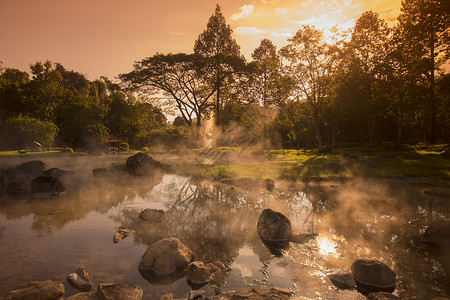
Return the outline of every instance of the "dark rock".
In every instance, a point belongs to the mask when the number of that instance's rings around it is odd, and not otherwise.
[[[105,168],[97,168],[92,170],[94,178],[95,177],[104,178],[109,175],[109,170]]]
[[[396,278],[396,274],[385,264],[379,261],[375,260],[362,259],[358,259],[352,264],[351,268],[351,272],[355,280],[356,284],[356,289],[362,294],[366,295],[372,292],[392,292],[395,290]]]
[[[50,176],[43,175],[38,177],[37,177],[31,182],[30,187],[31,192],[33,197],[34,195],[43,193],[45,194],[60,195],[64,193],[66,189],[64,185],[58,178]]]
[[[440,153],[440,157],[446,159],[450,159],[450,149],[447,149],[445,150]]]
[[[405,153],[403,157],[406,159],[422,159],[423,157],[422,155],[416,152],[412,151],[409,151]]]
[[[189,249],[176,238],[166,238],[155,243],[149,246],[143,256],[138,266],[139,270],[151,271],[157,275],[169,275],[177,270],[184,270],[190,262],[194,261],[195,257],[192,251]]]
[[[50,168],[52,169],[45,170],[43,171],[43,175],[50,176],[54,177],[59,179],[67,175],[73,174],[75,172],[71,171],[68,171],[57,168]]]
[[[272,254],[277,257],[282,257],[284,253],[289,247],[289,241],[291,240],[285,241],[269,241],[265,239],[260,236],[260,238],[263,244],[268,248],[271,253]]]
[[[34,299],[46,300],[61,299],[64,295],[65,289],[63,284],[59,282],[49,281],[34,281],[21,285],[14,290],[9,292],[3,299],[8,300],[14,299],[27,300],[36,300]]]
[[[292,227],[291,223],[288,218],[281,213],[274,211],[270,209],[265,209],[261,214],[258,220],[257,226],[257,230],[258,234],[263,240],[275,242],[285,242],[290,240],[292,236]]]
[[[139,272],[142,277],[150,283],[154,285],[167,285],[171,284],[180,279],[186,276],[186,269],[178,269],[171,273],[167,275],[160,275],[156,274],[151,270],[146,270],[138,269]],[[197,287],[195,288],[199,288],[201,287]]]
[[[162,221],[164,217],[165,214],[163,210],[156,209],[152,209],[146,208],[148,209],[144,209],[141,213],[139,213],[138,217],[143,220],[147,221],[151,223],[158,223]]]
[[[32,161],[30,161],[22,164],[10,169],[6,170],[6,177],[10,180],[11,180],[22,175],[24,175],[29,176],[33,178],[42,175],[45,168],[45,164],[42,161],[36,160]]]
[[[446,247],[450,246],[450,221],[437,221],[428,226],[426,230],[423,235],[423,240],[428,243],[435,244],[442,247]]]
[[[140,152],[128,158],[126,162],[126,166],[129,171],[133,174],[138,175],[149,175],[153,174],[156,170],[160,170],[162,166],[160,162],[156,161],[150,156],[146,154]]]
[[[70,285],[75,288],[84,292],[88,292],[92,287],[92,281],[90,275],[86,272],[84,268],[78,268],[75,273],[70,274],[67,276],[67,280]]]
[[[322,165],[322,170],[327,173],[337,174],[343,172],[347,169],[346,167],[338,163],[333,162],[329,162]]]
[[[267,191],[272,192],[274,190],[275,184],[274,180],[270,179],[265,179],[263,182],[264,185]]]
[[[328,276],[330,280],[337,288],[342,289],[352,289],[356,287],[356,284],[352,274],[348,273],[344,274],[334,274],[328,275]]]
[[[401,298],[390,293],[386,292],[377,292],[375,293],[371,293],[367,295],[367,299],[370,300],[400,300]]]
[[[6,193],[9,195],[23,194],[27,195],[30,191],[30,183],[25,181],[18,180],[14,180],[14,181],[9,182],[7,186],[6,187]]]
[[[143,289],[138,286],[134,286],[126,284],[110,283],[100,283],[97,288],[97,294],[100,299],[107,300],[118,300],[116,299],[125,300],[140,300],[143,295]]]
[[[113,238],[113,243],[117,243],[121,240],[132,234],[135,231],[128,229],[120,229],[116,231]]]
[[[186,277],[192,284],[197,285],[202,285],[208,283],[213,275],[213,274],[217,272],[225,267],[222,262],[204,263],[200,261],[195,261],[188,264],[187,269],[187,273]]]

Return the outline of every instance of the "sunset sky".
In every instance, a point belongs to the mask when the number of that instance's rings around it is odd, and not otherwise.
[[[320,27],[336,25],[349,29],[362,12],[369,10],[377,12],[392,26],[400,10],[400,0],[323,0],[229,0],[220,2],[216,0],[168,0],[164,1],[134,0],[127,1],[107,0],[0,0],[0,59],[5,67],[12,67],[28,72],[30,63],[48,60],[60,63],[68,69],[82,73],[92,80],[104,75],[112,79],[120,73],[131,71],[134,61],[150,56],[156,53],[182,52],[191,53],[196,39],[205,28],[209,17],[213,14],[217,3],[221,5],[224,16],[234,31],[234,36],[246,58],[251,61],[251,54],[262,38],[269,38],[279,47],[287,43],[287,39],[294,34],[302,24],[311,24]]]

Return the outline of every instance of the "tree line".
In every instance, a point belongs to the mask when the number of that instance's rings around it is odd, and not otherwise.
[[[450,75],[441,69],[450,59],[450,3],[444,0],[404,0],[395,26],[391,27],[373,11],[363,12],[350,32],[335,31],[328,37],[323,30],[307,25],[301,26],[294,36],[288,39],[288,44],[279,49],[267,38],[253,51],[250,63],[244,59],[218,4],[205,29],[194,43],[193,53],[163,54],[159,53],[136,62],[131,72],[119,75],[120,84],[115,84],[103,77],[91,82],[79,73],[65,70],[60,64],[40,63],[31,66],[32,75],[13,69],[4,69],[0,75],[0,120],[4,135],[10,143],[20,135],[12,133],[19,123],[33,122],[47,134],[42,140],[57,136],[56,142],[77,146],[100,143],[109,132],[129,142],[133,147],[149,146],[156,141],[169,143],[171,147],[186,145],[189,137],[199,140],[205,120],[214,120],[216,126],[226,132],[241,127],[240,134],[253,142],[264,141],[285,147],[304,147],[333,148],[337,143],[426,142],[450,141]],[[163,112],[175,112],[179,115],[172,124],[168,124]],[[218,140],[218,145],[231,143]],[[234,139],[232,143],[239,143],[239,139]]]

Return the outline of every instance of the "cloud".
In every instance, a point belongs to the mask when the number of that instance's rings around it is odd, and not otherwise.
[[[242,5],[244,6],[240,7],[241,11],[239,14],[233,14],[231,17],[232,20],[236,20],[246,18],[252,14],[254,7],[253,5]]]
[[[288,13],[288,9],[279,7],[278,6],[275,10],[275,13],[280,16],[284,16]]]
[[[254,27],[236,27],[238,28],[234,29],[234,33],[237,35],[245,36],[250,35],[264,35],[268,33],[266,30],[261,29]]]

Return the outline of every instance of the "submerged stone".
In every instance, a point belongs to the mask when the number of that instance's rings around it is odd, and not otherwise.
[[[139,213],[138,217],[143,220],[147,221],[151,223],[158,223],[162,221],[164,217],[165,214],[163,210],[157,209],[152,209],[146,208],[148,209],[144,209],[141,213]]]
[[[21,285],[14,290],[9,292],[3,299],[8,300],[16,299],[25,300],[33,300],[37,299],[44,300],[53,300],[60,299],[64,296],[65,290],[64,286],[61,282],[47,281],[35,281]]]
[[[378,292],[374,293],[370,293],[367,297],[368,300],[400,300],[401,298],[390,293],[386,292]]]
[[[101,299],[108,300],[114,300],[118,299],[125,300],[140,300],[143,295],[143,289],[138,286],[134,286],[126,284],[112,283],[100,283],[97,288],[97,294]]]
[[[128,229],[120,229],[116,231],[113,238],[113,243],[117,243],[121,240],[132,234],[135,231]]]
[[[197,285],[202,285],[208,283],[213,275],[214,274],[225,267],[223,263],[219,261],[211,263],[204,263],[200,261],[195,261],[188,264],[187,269],[187,273],[186,277],[192,284]]]

